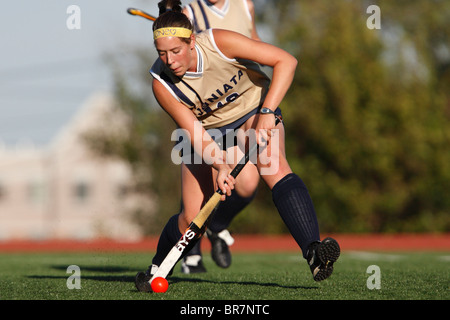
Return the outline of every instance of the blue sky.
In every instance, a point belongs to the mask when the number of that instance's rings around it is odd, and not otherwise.
[[[103,58],[105,53],[114,55],[123,54],[136,43],[148,45],[149,54],[154,54],[150,23],[139,17],[132,17],[125,12],[128,7],[138,7],[152,14],[157,14],[157,0],[16,0],[2,2],[0,13],[0,143],[11,146],[31,143],[40,146],[48,144],[55,135],[70,119],[90,95],[98,91],[111,89],[111,75]],[[80,29],[68,30],[66,23],[71,14],[66,13],[69,5],[77,5],[80,9]]]

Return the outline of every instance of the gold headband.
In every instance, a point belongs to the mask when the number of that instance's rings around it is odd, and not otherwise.
[[[169,37],[171,36],[185,38],[190,38],[192,31],[186,28],[178,27],[167,27],[165,28],[160,28],[154,31],[153,36],[154,34],[154,40],[155,40],[162,37]]]

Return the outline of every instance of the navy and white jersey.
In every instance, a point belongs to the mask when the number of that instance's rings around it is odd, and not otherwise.
[[[188,16],[193,24],[195,33],[199,33],[210,28],[231,30],[242,34],[251,38],[253,26],[252,19],[246,0],[226,0],[222,9],[219,9],[215,6],[204,0],[195,0],[185,7],[187,11]]]
[[[266,74],[261,71],[259,65],[255,63],[228,58],[219,50],[214,40],[212,29],[196,35],[197,67],[196,72],[188,72],[181,77],[175,76],[159,57],[150,70],[152,77],[163,84],[173,97],[190,109],[201,122],[206,129],[222,127],[241,118],[262,104],[269,88],[270,81]]]

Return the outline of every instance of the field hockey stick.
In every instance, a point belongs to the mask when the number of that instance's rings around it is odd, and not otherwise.
[[[218,189],[212,196],[199,212],[190,224],[183,235],[175,245],[169,252],[155,273],[149,281],[150,285],[154,278],[161,277],[166,278],[169,273],[181,257],[184,251],[192,241],[201,237],[206,229],[205,224],[210,216],[214,211],[220,201],[220,199],[223,194],[222,190]],[[248,162],[251,156],[255,153],[258,148],[258,144],[254,143],[248,150],[232,171],[230,174],[235,179]],[[281,120],[276,116],[276,126]]]
[[[127,11],[129,14],[143,17],[143,18],[153,21],[157,20],[155,19],[157,18],[139,9],[132,8],[128,8]]]

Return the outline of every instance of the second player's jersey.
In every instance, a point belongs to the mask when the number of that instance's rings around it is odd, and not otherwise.
[[[251,38],[253,25],[251,15],[246,0],[227,0],[223,8],[219,9],[204,0],[196,0],[185,7],[188,11],[196,33],[198,33],[211,28],[231,30],[245,35]]]
[[[197,72],[188,72],[180,78],[174,75],[162,61],[158,58],[151,68],[150,72],[154,78],[162,83],[173,96],[191,110],[202,123],[206,129],[222,127],[237,120],[262,104],[269,87],[270,81],[266,75],[262,72],[257,64],[230,59],[223,55],[216,46],[213,35],[214,30],[210,29],[196,36],[197,66]]]

